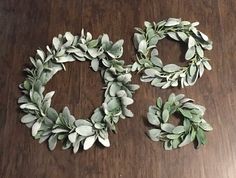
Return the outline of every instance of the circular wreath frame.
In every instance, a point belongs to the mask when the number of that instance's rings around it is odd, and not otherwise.
[[[164,89],[170,87],[176,87],[181,85],[181,87],[194,85],[198,78],[202,76],[204,72],[204,69],[211,70],[211,66],[208,61],[210,60],[204,56],[204,50],[212,50],[212,43],[207,36],[195,27],[200,24],[197,22],[191,23],[187,21],[182,21],[181,19],[171,18],[167,19],[169,20],[164,20],[157,23],[154,22],[152,23],[145,21],[145,26],[144,30],[139,28],[135,28],[137,32],[134,35],[134,45],[137,52],[136,58],[137,60],[132,67],[132,71],[140,71],[144,70],[144,73],[141,78],[141,81],[146,82],[151,82],[151,85]],[[171,64],[163,65],[162,60],[158,56],[158,50],[156,49],[156,45],[159,41],[168,36],[174,40],[181,41],[188,44],[188,49],[185,54],[185,58],[188,62],[188,65],[184,67],[181,67],[175,64]]]
[[[205,121],[203,117],[205,112],[205,107],[197,104],[194,104],[192,99],[186,98],[184,94],[174,95],[176,94],[172,93],[166,102],[163,102],[161,98],[159,97],[156,102],[156,106],[150,106],[147,114],[148,122],[152,125],[157,127],[148,131],[148,135],[152,141],[163,141],[165,150],[170,150],[182,147],[196,140],[198,144],[197,148],[201,145],[207,143],[205,132],[213,129],[211,125]],[[173,114],[178,114],[182,120],[181,124],[176,126],[168,122],[170,118]]]
[[[80,36],[75,36],[68,32],[63,35],[59,34],[58,37],[54,37],[52,41],[52,47],[46,46],[47,52],[39,49],[35,57],[29,57],[33,66],[24,70],[27,74],[26,80],[19,86],[23,94],[18,100],[20,107],[26,114],[21,118],[21,122],[27,125],[27,127],[32,128],[32,136],[41,143],[48,140],[49,149],[53,150],[56,146],[58,139],[64,142],[63,150],[72,147],[75,154],[82,145],[84,150],[90,149],[97,139],[103,146],[107,147],[111,146],[108,137],[108,130],[116,131],[116,125],[120,118],[125,119],[125,117],[133,117],[133,113],[126,107],[133,103],[132,95],[140,86],[131,83],[131,66],[125,66],[123,60],[117,60],[123,55],[123,40],[120,40],[115,43],[109,40],[108,34],[104,34],[93,40],[91,35],[88,31],[85,36],[83,28]],[[51,99],[55,92],[52,91],[44,95],[45,86],[54,75],[59,71],[66,68],[63,63],[77,61],[81,61],[90,60],[92,69],[96,72],[100,70],[106,86],[104,96],[105,100],[101,106],[95,109],[93,115],[88,119],[77,119],[72,115],[66,106],[60,114],[51,107]]]

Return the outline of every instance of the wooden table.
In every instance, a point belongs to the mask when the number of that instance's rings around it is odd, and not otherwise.
[[[236,61],[235,52],[236,40],[235,23],[236,25],[236,0],[193,0],[183,1],[171,0],[167,1],[149,0],[125,0],[107,1],[103,0],[71,1],[47,0],[42,1],[26,0],[1,0],[0,5],[0,116],[0,178],[7,178],[236,178]],[[42,48],[51,43],[52,37],[70,30],[74,34],[79,34],[82,27],[89,31],[96,37],[100,34],[107,33],[113,41],[123,38],[125,42],[123,59],[130,65],[135,59],[135,52],[132,42],[132,36],[134,32],[134,27],[138,26],[142,27],[145,20],[152,21],[158,21],[170,17],[180,17],[186,20],[200,22],[199,29],[209,35],[214,43],[214,49],[205,55],[213,60],[211,62],[214,70],[205,72],[202,78],[192,87],[187,87],[183,89],[170,89],[162,90],[140,82],[138,73],[133,75],[133,81],[141,86],[134,96],[135,102],[131,107],[135,115],[132,119],[121,120],[118,125],[118,134],[110,134],[111,148],[105,149],[97,145],[88,151],[81,151],[75,155],[70,151],[62,151],[60,143],[53,153],[49,151],[45,143],[40,144],[30,136],[30,131],[19,122],[23,114],[18,110],[17,99],[20,95],[18,84],[22,82],[25,76],[21,73],[23,69],[29,62],[28,57],[34,55],[37,48]],[[207,108],[205,119],[213,125],[214,131],[207,134],[208,144],[195,151],[193,144],[174,151],[165,151],[161,143],[150,141],[145,134],[148,128],[145,123],[148,106],[155,103],[155,99],[159,96],[166,98],[172,92],[183,93],[192,98]],[[53,104],[56,109],[60,110],[67,105],[76,117],[89,117],[95,107],[101,105],[103,93],[101,89],[103,85],[99,74],[89,69],[89,63],[76,63],[66,65],[68,72],[59,72],[47,86],[48,91],[55,90],[56,94],[53,100]],[[181,63],[186,47],[166,38],[158,44],[160,55],[166,63]]]

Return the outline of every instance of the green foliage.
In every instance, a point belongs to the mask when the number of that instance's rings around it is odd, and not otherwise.
[[[123,55],[123,40],[120,40],[115,43],[109,40],[108,35],[104,34],[100,36],[96,39],[92,39],[92,35],[88,32],[85,34],[83,29],[80,36],[75,36],[68,32],[63,35],[59,34],[58,37],[54,37],[52,41],[52,47],[46,46],[47,52],[45,52],[41,49],[37,50],[36,56],[30,58],[33,67],[25,69],[27,73],[27,77],[24,82],[19,86],[23,94],[18,101],[20,108],[27,114],[22,117],[21,122],[32,128],[32,136],[40,142],[48,141],[49,149],[53,150],[60,139],[64,144],[63,149],[73,148],[75,154],[81,146],[85,151],[94,145],[96,139],[105,147],[110,147],[110,142],[108,138],[108,131],[115,131],[115,127],[120,118],[133,117],[133,113],[126,107],[133,103],[132,94],[140,87],[131,83],[131,70],[130,66],[125,66],[123,60],[117,60]],[[105,91],[103,104],[95,110],[91,117],[87,119],[75,119],[69,110],[66,106],[60,114],[51,107],[51,99],[55,92],[53,91],[44,95],[45,86],[54,75],[59,71],[65,69],[64,62],[83,61],[87,60],[91,61],[91,68],[95,71],[101,71],[101,75],[104,80],[106,90]]]
[[[148,121],[151,125],[155,127],[148,131],[148,135],[152,141],[161,141],[165,142],[164,146],[166,150],[170,150],[181,147],[185,146],[193,141],[197,141],[199,147],[202,144],[206,144],[206,139],[205,132],[213,129],[210,124],[205,121],[203,117],[205,111],[205,107],[195,104],[194,104],[192,100],[188,98],[184,98],[183,94],[176,95],[172,93],[169,97],[167,101],[163,104],[161,98],[158,98],[155,106],[150,106],[147,115]],[[175,126],[172,124],[168,123],[171,115],[175,114],[176,112],[181,116],[182,124]]]
[[[145,26],[144,30],[138,28],[134,28],[138,31],[134,35],[134,40],[133,38],[134,45],[137,51],[137,60],[132,66],[132,71],[140,71],[145,70],[141,78],[141,81],[146,82],[151,82],[151,85],[164,89],[170,87],[174,87],[181,86],[181,87],[194,85],[198,78],[199,78],[203,75],[204,69],[211,70],[211,67],[208,61],[210,61],[204,55],[204,50],[212,50],[212,43],[206,35],[195,28],[199,23],[197,22],[191,23],[187,21],[182,21],[181,19],[169,18],[170,19],[155,23],[156,22],[151,23],[146,21],[144,24]],[[163,65],[162,60],[158,56],[158,52],[156,48],[157,42],[167,36],[176,41],[187,43],[188,49],[185,55],[185,59],[188,61],[188,65],[184,67],[179,66],[174,64]]]

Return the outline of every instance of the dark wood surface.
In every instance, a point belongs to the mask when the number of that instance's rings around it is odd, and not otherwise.
[[[178,0],[161,1],[155,0],[129,0],[117,1],[101,0],[65,1],[53,0],[49,1],[35,0],[0,0],[0,7],[0,178],[7,178],[155,178],[236,178],[236,59],[235,55],[236,37],[235,29],[236,21],[236,0]],[[213,70],[204,74],[193,87],[187,87],[183,89],[172,89],[162,90],[140,82],[138,74],[133,75],[133,81],[141,86],[134,96],[135,102],[131,107],[135,115],[132,119],[122,120],[118,125],[118,134],[110,134],[111,148],[105,149],[97,145],[88,151],[82,151],[75,155],[70,151],[62,151],[59,144],[54,152],[49,151],[46,144],[40,144],[30,136],[30,130],[19,122],[22,115],[17,106],[17,99],[20,95],[18,84],[22,82],[24,78],[22,70],[29,61],[28,57],[34,55],[37,48],[42,48],[51,43],[52,38],[58,34],[70,31],[75,34],[79,34],[82,27],[91,32],[95,37],[103,33],[108,33],[113,41],[123,38],[125,42],[123,59],[130,64],[135,60],[135,54],[131,39],[134,32],[134,26],[142,27],[144,20],[153,21],[159,21],[169,17],[180,17],[186,20],[200,22],[199,29],[206,33],[214,41],[214,49],[206,54],[211,60]],[[183,93],[192,98],[207,108],[205,119],[213,125],[214,131],[207,134],[208,144],[195,151],[192,144],[174,151],[164,151],[162,144],[150,141],[145,134],[148,128],[145,124],[145,118],[148,106],[153,104],[158,96],[166,98],[171,92]],[[88,63],[75,62],[67,66],[67,72],[62,72],[55,76],[48,85],[47,90],[57,90],[52,104],[59,110],[67,105],[76,117],[88,117],[96,106],[100,105],[102,101],[102,84],[99,74],[91,71]],[[165,62],[179,63],[186,48],[175,42],[163,39],[158,46],[161,56]]]

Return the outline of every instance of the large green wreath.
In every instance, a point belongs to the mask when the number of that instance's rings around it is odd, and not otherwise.
[[[192,86],[203,74],[205,68],[211,71],[211,67],[209,63],[209,59],[204,56],[204,50],[212,50],[212,43],[209,39],[203,32],[199,31],[196,27],[199,23],[197,22],[191,23],[187,21],[182,21],[181,19],[169,18],[166,22],[166,19],[157,23],[144,22],[145,29],[136,28],[137,31],[134,35],[134,44],[137,51],[137,60],[132,67],[132,71],[140,71],[144,70],[144,74],[141,78],[141,81],[146,82],[151,82],[151,85],[165,89],[169,87],[176,87],[181,85],[181,87],[188,86]],[[188,44],[188,49],[185,55],[185,59],[188,61],[188,65],[184,67],[181,67],[175,64],[171,64],[163,65],[162,60],[158,56],[158,50],[156,49],[156,45],[158,41],[168,36],[177,41],[181,41]]]
[[[83,29],[80,36],[75,36],[68,32],[52,39],[52,47],[46,46],[47,52],[39,49],[35,57],[30,59],[33,66],[32,68],[26,68],[27,76],[26,80],[19,86],[23,94],[18,101],[22,110],[26,113],[21,120],[27,127],[32,128],[32,136],[40,142],[48,140],[50,150],[54,149],[58,140],[62,140],[64,144],[63,149],[67,149],[73,146],[73,152],[76,153],[82,144],[84,151],[88,149],[94,144],[97,139],[100,143],[106,147],[110,147],[110,142],[108,138],[108,130],[115,131],[115,126],[120,118],[132,117],[133,113],[126,107],[133,103],[132,94],[140,87],[131,83],[130,66],[124,66],[124,61],[117,59],[122,56],[123,50],[123,40],[120,40],[113,44],[109,39],[108,35],[104,34],[98,37],[98,39],[92,39],[92,36],[88,31],[85,36]],[[91,61],[91,66],[94,71],[101,70],[101,75],[104,79],[105,87],[104,101],[101,107],[97,108],[89,119],[77,119],[72,115],[66,106],[60,114],[51,107],[51,99],[55,92],[52,91],[44,95],[45,86],[54,75],[59,71],[65,69],[64,62],[85,61],[86,59]]]
[[[205,121],[203,117],[206,109],[203,106],[193,103],[194,100],[187,98],[182,94],[176,95],[172,93],[166,102],[163,102],[161,98],[158,98],[155,106],[150,106],[147,114],[148,122],[152,125],[156,127],[149,130],[148,133],[149,137],[154,141],[164,141],[164,146],[166,150],[170,150],[185,146],[191,142],[196,140],[198,144],[197,149],[201,145],[206,144],[207,140],[206,141],[205,131],[210,131],[213,129],[210,124]],[[173,114],[178,114],[181,119],[181,124],[176,126],[168,122],[170,118]]]

